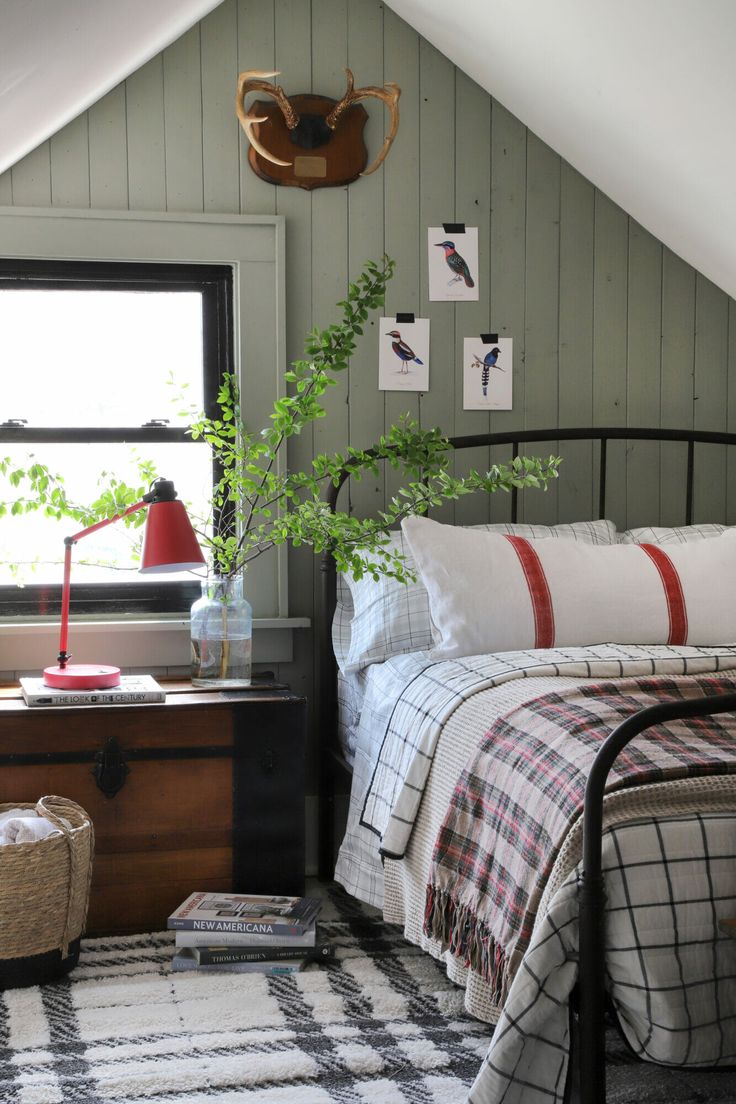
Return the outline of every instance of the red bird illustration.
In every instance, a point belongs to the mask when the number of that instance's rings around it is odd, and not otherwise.
[[[436,246],[444,248],[445,254],[445,259],[453,275],[452,279],[448,282],[451,284],[463,279],[467,287],[474,288],[474,281],[470,273],[469,266],[462,256],[455,249],[455,243],[451,241],[447,240],[440,243],[435,243]]]

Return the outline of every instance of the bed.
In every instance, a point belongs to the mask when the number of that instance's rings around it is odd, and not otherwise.
[[[509,444],[514,455],[524,441],[598,440],[599,516],[605,518],[609,439],[678,441],[686,451],[685,504],[681,528],[619,534],[605,521],[526,529],[518,524],[515,495],[510,523],[455,532],[422,518],[401,535],[420,570],[417,587],[365,601],[359,589],[340,590],[329,555],[324,558],[320,730],[329,736],[323,759],[323,873],[331,864],[330,815],[335,761],[352,771],[350,812],[334,875],[351,893],[382,908],[387,919],[403,924],[408,938],[445,962],[450,976],[466,988],[466,1005],[474,1015],[499,1024],[469,1099],[474,1103],[563,1101],[569,1077],[573,1003],[579,999],[581,1081],[591,1101],[605,1100],[603,1021],[604,984],[626,1039],[644,1058],[668,1064],[715,1066],[736,1064],[736,943],[719,931],[719,919],[736,915],[736,634],[731,634],[733,535],[721,525],[692,526],[696,444],[736,444],[736,435],[621,428],[534,431],[456,439],[454,448]],[[512,585],[467,589],[467,580],[481,577],[489,555],[497,565],[507,557],[532,601],[526,625]],[[617,609],[596,608],[596,590],[584,591],[586,572],[602,572],[605,592],[618,585]],[[569,595],[592,594],[581,612]],[[651,618],[665,618],[652,637]]]

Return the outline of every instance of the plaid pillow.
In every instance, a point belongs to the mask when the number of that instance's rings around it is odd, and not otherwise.
[[[718,536],[728,527],[720,524],[705,523],[696,525],[677,527],[645,527],[632,529],[619,534],[618,541],[625,544],[639,544],[646,543],[659,545],[670,544],[686,544]]]
[[[344,672],[357,671],[370,664],[382,662],[394,655],[429,650],[433,645],[428,594],[421,581],[401,583],[392,578],[381,577],[377,582],[367,576],[358,581],[342,574],[338,579],[337,605],[332,631],[334,652],[340,669]],[[610,520],[567,523],[554,526],[501,523],[476,525],[468,528],[535,539],[558,538],[593,545],[610,545],[616,543],[616,527]],[[416,570],[408,545],[400,531],[391,534],[390,542],[405,558],[409,569]]]

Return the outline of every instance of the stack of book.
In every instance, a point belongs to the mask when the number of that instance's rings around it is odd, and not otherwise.
[[[205,972],[257,972],[275,975],[295,973],[303,969],[309,962],[325,960],[332,955],[331,945],[317,942],[317,917],[322,904],[318,898],[194,892],[169,916],[167,927],[175,931],[176,946],[171,968],[176,971],[197,970]]]

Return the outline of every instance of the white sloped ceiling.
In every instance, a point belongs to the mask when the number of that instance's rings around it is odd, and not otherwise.
[[[736,296],[736,64],[736,0],[498,0],[390,0],[395,11],[647,229],[732,296]],[[0,172],[4,171],[186,31],[222,0],[0,0]]]
[[[641,224],[730,295],[736,296],[736,2],[732,0],[449,0],[390,0],[389,6]]]
[[[166,47],[222,1],[218,0],[0,0],[0,173],[13,164],[103,96],[118,83]]]

